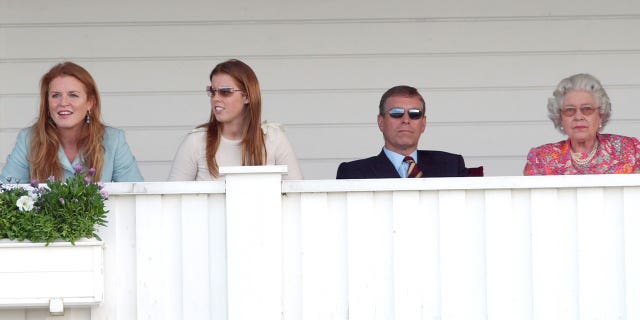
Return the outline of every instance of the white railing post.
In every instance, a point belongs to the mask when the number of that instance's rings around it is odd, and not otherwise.
[[[270,166],[248,167],[220,167],[220,173],[226,176],[226,213],[228,292],[228,320],[253,319],[282,319],[282,195],[281,186],[282,174],[287,172],[286,166]]]

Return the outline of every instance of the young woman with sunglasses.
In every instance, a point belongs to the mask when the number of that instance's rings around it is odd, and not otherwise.
[[[40,100],[39,115],[35,123],[30,127],[20,131],[15,145],[0,176],[3,182],[9,178],[14,182],[26,183],[34,179],[42,182],[51,177],[60,180],[73,175],[78,170],[95,169],[95,174],[91,177],[96,181],[110,182],[135,181],[142,181],[143,178],[121,130],[106,126],[101,121],[101,107],[99,95],[95,81],[85,69],[71,61],[54,65],[42,78],[40,84]]]
[[[558,130],[568,136],[568,140],[543,145],[530,150],[524,170],[525,175],[599,174],[630,173],[640,173],[640,142],[636,138],[617,135],[599,133],[607,123],[611,114],[611,104],[609,98],[601,84],[595,77],[587,74],[577,74],[561,80],[548,103],[548,115]]]
[[[241,61],[233,59],[218,64],[211,72],[209,76],[211,84],[205,89],[210,98],[211,113],[209,121],[192,130],[184,139],[175,156],[169,177],[171,181],[214,180],[220,178],[219,167],[230,166],[288,165],[288,172],[283,179],[302,179],[298,162],[292,147],[281,128],[275,124],[261,123],[261,96],[258,80],[252,69]]]

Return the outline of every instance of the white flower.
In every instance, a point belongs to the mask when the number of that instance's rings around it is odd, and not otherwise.
[[[16,204],[20,211],[30,211],[32,210],[34,206],[34,202],[35,202],[33,198],[25,195],[26,196],[22,196],[17,200]]]

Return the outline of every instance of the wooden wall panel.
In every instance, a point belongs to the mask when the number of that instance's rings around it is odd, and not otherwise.
[[[245,20],[286,20],[307,19],[330,20],[334,19],[363,18],[434,19],[468,17],[483,18],[489,17],[509,19],[516,17],[534,17],[563,18],[577,16],[618,15],[635,15],[640,13],[640,6],[637,2],[617,0],[606,5],[598,1],[571,0],[560,2],[549,0],[538,1],[534,3],[524,2],[515,3],[509,0],[485,0],[480,3],[473,0],[461,0],[454,4],[437,1],[406,0],[392,3],[382,0],[367,1],[365,6],[361,1],[342,2],[337,0],[315,3],[302,3],[291,0],[272,1],[267,3],[255,0],[240,3],[226,2],[213,2],[205,0],[193,0],[177,3],[160,3],[150,0],[141,0],[134,3],[124,0],[115,0],[108,3],[88,3],[84,1],[70,1],[66,7],[54,2],[34,1],[6,0],[0,3],[0,18],[3,23],[12,24],[22,23],[26,20],[35,23],[54,22],[72,24],[76,22],[90,21],[107,23],[115,21],[121,21],[134,23],[160,21],[170,22],[185,20],[203,21],[211,20],[232,22],[236,19]],[[66,16],[75,16],[74,22],[69,22]]]
[[[263,92],[263,119],[284,125],[297,153],[306,179],[333,179],[338,163],[378,153],[383,140],[375,124],[378,100],[385,89],[401,83],[418,87],[427,100],[428,126],[419,147],[462,153],[470,166],[484,165],[486,175],[520,175],[528,148],[562,139],[546,118],[546,102],[558,80],[576,72],[590,72],[601,79],[613,100],[614,114],[605,131],[639,137],[640,109],[635,107],[640,97],[640,44],[628,31],[640,28],[640,4],[623,0],[606,3],[572,1],[559,3],[549,0],[527,4],[504,0],[468,1],[452,3],[410,0],[392,4],[381,1],[339,3],[342,10],[335,10],[333,2],[299,4],[292,1],[227,3],[193,0],[176,3],[159,3],[146,0],[131,3],[120,0],[108,4],[73,1],[66,7],[43,1],[0,1],[0,168],[4,165],[18,129],[32,124],[38,104],[38,80],[55,62],[72,59],[87,68],[95,78],[102,94],[103,118],[107,124],[124,129],[146,181],[166,180],[176,147],[188,131],[209,118],[209,101],[203,92],[211,67],[232,56],[242,59],[256,70]]]

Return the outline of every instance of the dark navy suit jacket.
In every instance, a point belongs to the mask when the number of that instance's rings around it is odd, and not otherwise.
[[[398,172],[382,150],[379,155],[364,159],[341,163],[337,171],[336,179],[361,179],[384,178],[400,178]],[[462,156],[441,151],[418,150],[418,165],[423,173],[423,178],[428,177],[465,177],[469,175]]]

